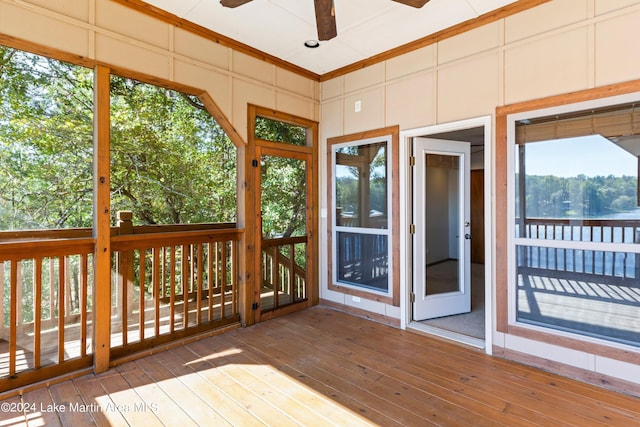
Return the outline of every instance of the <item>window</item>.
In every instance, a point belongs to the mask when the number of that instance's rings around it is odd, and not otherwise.
[[[638,287],[640,276],[640,209],[638,202],[638,170],[640,151],[640,103],[625,102],[611,105],[566,111],[519,114],[513,118],[514,139],[512,180],[513,186],[512,225],[515,319],[518,323],[538,326],[639,347],[638,320],[640,316],[640,291]]]
[[[256,116],[255,125],[255,137],[262,140],[302,146],[310,146],[312,141],[307,128],[302,126],[259,116]]]
[[[396,183],[391,180],[393,167],[397,162],[397,152],[393,134],[388,132],[370,138],[351,140],[347,137],[329,140],[330,148],[331,179],[330,183],[331,229],[331,243],[332,265],[330,281],[330,288],[353,294],[363,293],[364,297],[373,295],[385,297],[392,302],[396,289],[394,279],[397,268],[396,263],[398,254],[394,253],[393,231],[397,226],[397,219],[393,213],[393,205]]]

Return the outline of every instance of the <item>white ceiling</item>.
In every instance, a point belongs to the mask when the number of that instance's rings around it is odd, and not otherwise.
[[[222,7],[217,0],[144,0],[148,3],[201,26],[318,74],[322,74],[362,60],[476,17],[514,2],[514,0],[432,0],[419,10],[390,0],[334,0],[338,36],[332,40],[321,42],[320,48],[312,49],[304,47],[305,40],[317,39],[314,4],[313,0],[256,0],[233,9]]]

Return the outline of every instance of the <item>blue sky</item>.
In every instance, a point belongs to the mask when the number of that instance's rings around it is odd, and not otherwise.
[[[626,175],[637,176],[638,170],[638,160],[633,155],[606,139],[598,135],[540,142],[526,144],[526,175],[552,175],[562,177],[574,177],[580,174],[587,176],[607,176],[611,175],[618,176]]]

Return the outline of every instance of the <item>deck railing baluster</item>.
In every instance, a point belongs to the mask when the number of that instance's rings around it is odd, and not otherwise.
[[[231,276],[230,280],[231,286],[231,293],[232,299],[231,316],[236,316],[238,313],[238,289],[237,285],[238,269],[237,261],[238,257],[238,245],[237,241],[230,240],[231,250],[231,257],[230,261],[231,265]]]
[[[59,273],[58,284],[58,310],[57,314],[58,318],[58,364],[64,362],[64,354],[65,347],[64,343],[65,335],[65,272],[65,266],[64,257],[62,256],[58,258]]]
[[[210,323],[213,319],[213,313],[214,283],[213,264],[214,258],[213,258],[215,243],[211,242],[207,242],[207,274],[208,296],[208,320]]]
[[[203,264],[203,244],[197,244],[197,264],[196,286],[197,286],[196,293],[196,325],[201,325],[202,301],[203,274],[202,268]]]
[[[139,317],[138,321],[139,325],[139,340],[143,341],[145,337],[145,293],[146,271],[146,249],[139,249],[139,289],[138,293],[139,299]]]
[[[226,267],[227,259],[227,253],[226,242],[219,242],[217,245],[220,249],[215,253],[220,256],[217,259],[219,267],[217,270],[219,271],[220,302],[220,319],[225,317],[227,286],[227,265]]]
[[[18,318],[17,314],[18,298],[18,262],[15,260],[11,260],[10,267],[10,317],[9,322],[10,326],[9,341],[10,352],[9,359],[9,376],[14,376],[16,372],[17,344],[16,345],[17,335],[17,322]]]
[[[80,320],[81,335],[80,342],[80,354],[82,358],[87,355],[87,332],[88,314],[87,305],[89,285],[88,264],[88,254],[80,254],[80,293],[79,297],[80,311],[81,315]]]
[[[170,269],[169,273],[170,283],[169,295],[170,299],[170,331],[172,334],[175,330],[175,291],[176,281],[175,272],[177,271],[176,264],[176,247],[171,245],[170,258]]]
[[[182,302],[183,324],[183,329],[187,329],[188,325],[189,310],[188,309],[189,292],[189,288],[191,281],[191,274],[189,254],[190,250],[186,249],[191,246],[182,245],[181,250],[181,290]]]
[[[34,273],[34,333],[33,337],[34,353],[34,368],[37,369],[41,367],[41,311],[42,289],[42,257],[35,258]]]
[[[164,248],[153,247],[152,250],[152,264],[153,268],[152,279],[152,291],[154,302],[154,307],[155,335],[156,337],[160,335],[160,300],[161,296],[163,275],[161,273],[161,263],[163,267],[162,271],[164,271],[164,267],[165,263],[164,258]]]

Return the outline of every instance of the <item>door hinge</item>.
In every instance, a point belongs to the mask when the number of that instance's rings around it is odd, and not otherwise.
[[[252,310],[255,311],[258,309],[258,303],[256,302],[255,301],[252,305]]]
[[[415,293],[411,292],[410,295],[410,302],[413,303],[415,302]]]
[[[415,224],[410,224],[409,229],[410,234],[415,234]]]
[[[409,166],[411,167],[415,166],[415,162],[416,160],[415,156],[410,156],[409,159]]]
[[[252,159],[252,166],[254,167],[258,167],[258,160],[254,159],[253,161]]]

